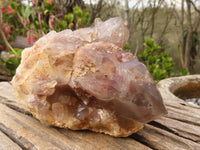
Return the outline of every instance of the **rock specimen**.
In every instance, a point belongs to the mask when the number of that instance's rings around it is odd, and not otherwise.
[[[12,81],[12,85],[19,100],[33,115],[43,123],[60,127],[67,128],[74,130],[87,129],[98,132],[103,132],[110,135],[117,136],[127,136],[137,131],[142,128],[144,124],[166,113],[161,97],[151,76],[145,66],[140,62],[131,53],[123,51],[123,47],[128,39],[129,33],[127,29],[124,25],[122,19],[116,17],[103,22],[97,18],[95,21],[95,26],[74,31],[66,30],[58,33],[52,31],[40,39],[31,47],[24,50],[22,54],[22,60]]]

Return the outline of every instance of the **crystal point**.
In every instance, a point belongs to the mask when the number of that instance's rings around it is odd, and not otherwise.
[[[12,85],[19,100],[33,115],[43,123],[56,126],[75,130],[86,129],[98,132],[103,132],[115,136],[127,136],[137,131],[142,128],[144,124],[166,113],[160,94],[156,88],[156,85],[144,64],[138,61],[138,59],[130,53],[123,50],[123,48],[128,39],[129,33],[121,18],[116,17],[103,22],[99,19],[95,19],[95,26],[76,30],[77,31],[66,30],[57,33],[52,31],[40,39],[31,47],[24,50],[22,54],[22,60],[12,81]]]

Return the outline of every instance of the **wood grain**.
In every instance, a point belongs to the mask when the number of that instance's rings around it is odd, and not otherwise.
[[[7,150],[6,146],[12,147],[17,149],[44,150],[55,150],[59,149],[68,150],[80,150],[84,149],[89,150],[98,149],[113,150],[149,150],[153,149],[160,150],[200,150],[200,109],[189,107],[173,101],[165,101],[168,111],[168,115],[149,123],[145,125],[144,129],[126,138],[117,138],[107,135],[84,130],[86,131],[75,131],[53,127],[46,126],[41,123],[22,107],[15,96],[10,84],[6,82],[0,82],[0,149]]]
[[[170,132],[147,124],[144,129],[133,135],[132,136],[136,139],[138,139],[144,143],[146,143],[151,147],[154,149],[163,150],[199,150],[200,148],[200,144],[197,143],[179,136]]]
[[[44,125],[23,110],[21,112],[21,105],[15,100],[12,101],[13,95],[12,95],[9,90],[6,93],[8,94],[2,93],[0,95],[0,102],[3,104],[0,104],[0,130],[6,133],[24,149],[29,149],[33,150],[37,149],[41,150],[50,149],[48,150],[64,149],[62,150],[69,149],[73,149],[71,150],[78,149],[76,150],[86,149],[90,150],[97,149],[124,149],[124,150],[137,148],[139,150],[150,150],[150,148],[131,138],[115,138],[108,135],[101,134],[88,131],[73,131],[69,130],[50,127]],[[1,84],[8,89],[12,87],[7,88],[9,84],[3,83]]]
[[[2,132],[0,130],[0,140],[1,138],[0,145],[0,150],[10,150],[8,149],[12,148],[12,150],[22,150],[20,146],[19,146],[14,142],[7,136]]]

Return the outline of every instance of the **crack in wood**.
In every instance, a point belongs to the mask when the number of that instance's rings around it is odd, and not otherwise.
[[[132,134],[130,137],[139,142],[153,150],[159,150],[157,149],[152,145],[147,142],[144,141],[142,136],[141,136],[137,134]]]
[[[200,126],[200,124],[199,123],[191,122],[191,121],[178,118],[171,116],[170,117],[166,116],[164,117],[168,118],[173,119],[181,122],[188,123],[188,124]]]
[[[7,128],[4,124],[0,123],[0,131],[2,132],[8,137],[21,148],[24,150],[37,150],[37,149],[32,143],[25,139],[26,138],[16,136],[15,131],[14,131],[11,129]]]
[[[0,102],[4,102],[2,101],[5,100],[9,103],[13,103],[13,101],[1,96],[0,97]]]
[[[150,122],[147,124],[149,124],[156,127],[167,131],[171,133],[174,133],[174,131],[167,127],[163,125],[162,124],[155,121]]]
[[[175,149],[180,150],[178,149],[185,150],[193,150],[200,149],[200,144],[197,143],[182,137],[176,135],[172,133],[162,129],[156,127],[149,124],[146,124],[144,128],[145,129],[138,132],[131,136],[134,138],[134,139],[148,146],[153,149],[164,150],[168,150]]]
[[[161,150],[182,149],[187,150],[200,149],[199,126],[200,128],[199,115],[199,110],[191,108],[191,110],[185,106],[178,104],[172,102],[171,104],[167,106],[169,114],[145,125],[144,129],[130,136],[125,140],[121,138],[113,138],[103,135],[85,131],[79,132],[80,131],[75,132],[68,130],[57,128],[56,127],[48,129],[37,122],[35,118],[18,103],[17,99],[13,95],[13,101],[11,96],[12,92],[4,83],[1,87],[6,88],[7,96],[4,91],[0,97],[0,106],[2,106],[1,113],[4,118],[0,119],[0,132],[4,133],[9,138],[15,143],[19,145],[22,149],[27,150],[44,149],[49,142],[49,148],[52,148],[52,146],[62,149],[74,149],[87,147],[92,149],[98,147],[99,143],[103,146],[112,149],[146,149]]]
[[[151,121],[153,122],[147,123],[158,128],[165,130],[178,136],[192,141],[195,142],[200,142],[198,140],[194,140],[191,138],[189,138],[180,134],[179,133],[174,131],[174,130],[171,129],[166,126],[165,126],[160,123],[155,121]]]
[[[23,108],[18,107],[17,105],[13,104],[13,101],[1,96],[0,97],[0,103],[3,104],[16,111],[22,113],[26,115],[32,116],[32,114],[28,111]]]
[[[42,141],[51,143],[59,149],[60,149],[64,150],[64,148],[62,144],[58,142],[54,139],[55,140],[52,140],[46,137],[48,137],[48,134],[41,136],[40,134],[41,130],[37,130],[37,128],[33,128],[25,123],[19,119],[6,112],[5,112],[7,116],[9,116],[16,122],[17,122],[23,126],[23,128],[25,128],[33,133],[34,133],[40,136],[41,139],[42,137]],[[30,146],[32,146],[28,148],[28,150],[38,150],[34,148],[36,147],[32,147],[33,144],[23,137],[17,137],[17,138],[20,142],[21,140],[23,145],[25,145],[29,146],[29,143],[31,144]],[[39,122],[39,120],[38,120],[32,116],[31,115],[32,119],[33,119]],[[7,130],[5,128],[5,131],[9,130],[11,129],[7,129]],[[0,127],[1,129],[1,125],[0,123]],[[26,143],[27,140],[28,143]],[[22,142],[24,141],[25,141],[26,142]],[[21,113],[20,111],[19,113]]]
[[[12,149],[13,150],[22,150],[22,149],[18,144],[14,142],[5,134],[0,130],[0,150],[8,150]]]

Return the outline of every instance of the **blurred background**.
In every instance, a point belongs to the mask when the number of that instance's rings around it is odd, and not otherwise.
[[[130,33],[129,40],[124,49],[136,55],[146,65],[156,82],[162,79],[170,77],[177,76],[200,73],[200,0],[115,0],[0,0],[0,76],[0,80],[11,80],[21,59],[21,52],[25,48],[33,45],[35,41],[53,29],[58,32],[67,29],[74,30],[94,25],[95,18],[99,17],[104,21],[112,17],[120,16],[129,29]]]

